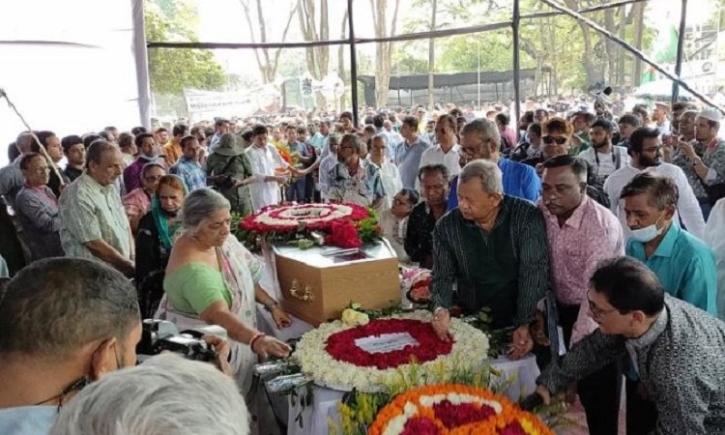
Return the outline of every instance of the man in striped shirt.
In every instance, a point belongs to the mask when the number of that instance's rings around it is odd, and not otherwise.
[[[544,297],[548,287],[548,274],[549,270],[545,223],[542,212],[531,202],[504,194],[501,170],[496,163],[485,160],[475,160],[464,167],[460,175],[457,190],[459,206],[441,218],[433,233],[432,299],[435,305],[434,328],[442,339],[447,339],[450,320],[449,309],[453,304],[453,285],[457,282],[458,303],[466,312],[474,314],[484,307],[490,307],[494,328],[515,327],[513,347],[509,355],[513,359],[521,358],[533,348],[533,341],[529,332],[529,325],[534,319],[537,301]]]

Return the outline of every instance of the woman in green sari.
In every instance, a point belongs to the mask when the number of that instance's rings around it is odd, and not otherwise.
[[[278,328],[289,326],[291,320],[275,301],[258,284],[262,274],[262,263],[247,250],[230,232],[230,206],[228,201],[218,193],[208,188],[192,191],[185,199],[182,211],[182,233],[173,244],[163,284],[166,293],[157,313],[157,318],[164,318],[177,324],[180,330],[191,329],[207,325],[218,325],[226,329],[232,346],[230,363],[242,392],[246,394],[250,389],[254,365],[258,359],[257,354],[263,358],[269,355],[282,357],[288,355],[291,349],[288,345],[273,337],[261,333],[256,327],[256,303],[262,304],[271,314]]]
[[[207,157],[205,165],[207,174],[214,184],[214,188],[222,194],[231,204],[231,211],[246,216],[253,213],[249,183],[254,182],[250,161],[244,152],[244,148],[237,143],[236,136],[230,133],[221,135],[218,147]]]

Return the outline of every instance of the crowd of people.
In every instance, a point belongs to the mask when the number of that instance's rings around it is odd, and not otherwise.
[[[232,221],[268,206],[288,202],[351,202],[376,210],[382,229],[403,266],[430,269],[435,331],[446,340],[452,306],[474,315],[487,306],[496,329],[511,329],[513,340],[508,356],[514,360],[534,352],[543,371],[538,392],[544,398],[561,391],[578,392],[592,434],[617,434],[623,373],[626,377],[628,434],[720,433],[725,424],[721,379],[725,379],[725,297],[725,201],[725,142],[719,138],[720,111],[681,103],[638,107],[614,117],[603,104],[562,112],[547,106],[525,112],[517,122],[503,108],[478,119],[456,107],[434,114],[419,106],[409,111],[365,110],[359,128],[349,111],[332,118],[287,119],[267,126],[254,119],[157,126],[152,132],[140,126],[121,134],[114,126],[92,134],[59,137],[51,131],[23,132],[8,149],[9,164],[0,170],[2,264],[14,274],[0,302],[0,432],[15,435],[50,433],[152,433],[149,421],[116,414],[127,395],[136,397],[130,408],[149,413],[150,386],[207,382],[205,368],[169,369],[182,363],[168,357],[105,377],[105,373],[134,364],[141,318],[164,318],[186,329],[212,324],[225,328],[229,341],[209,335],[224,357],[218,362],[245,395],[251,390],[253,364],[261,357],[289,355],[290,346],[258,328],[255,304],[267,310],[278,328],[288,327],[292,319],[260,284],[265,265],[233,236]],[[210,406],[223,413],[241,404],[237,399]],[[567,355],[559,358],[557,326],[561,327]],[[254,428],[243,414],[227,422]],[[229,392],[224,379],[216,379],[221,396]],[[76,395],[58,420],[57,410]],[[257,409],[249,402],[252,421]]]

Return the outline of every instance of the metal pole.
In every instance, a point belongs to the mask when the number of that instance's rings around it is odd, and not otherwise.
[[[520,88],[520,52],[519,48],[520,42],[520,23],[521,19],[520,12],[520,0],[514,0],[513,5],[513,18],[512,22],[513,38],[513,80],[515,100],[515,118],[514,122],[517,123],[520,118],[521,107]],[[516,127],[517,136],[520,134],[519,129]]]
[[[594,30],[604,35],[611,40],[615,41],[629,51],[635,56],[651,66],[657,71],[667,78],[677,83],[684,89],[703,102],[712,107],[725,114],[725,109],[721,108],[712,100],[699,92],[661,66],[654,60],[639,50],[605,29],[596,23],[584,17],[580,14],[565,7],[551,0],[539,0],[542,2],[578,20],[587,25]]]
[[[677,56],[675,68],[675,74],[679,79],[681,76],[681,72],[684,53],[684,45],[686,28],[687,12],[687,0],[681,0],[681,16],[679,28],[677,51]],[[679,85],[677,81],[673,82],[672,99],[672,104],[674,104],[678,101],[679,93]]]
[[[349,37],[350,51],[351,73],[351,100],[352,104],[353,122],[356,129],[358,126],[358,121],[359,117],[357,76],[358,75],[357,66],[356,41],[355,38],[353,4],[355,0],[347,0],[348,14]]]

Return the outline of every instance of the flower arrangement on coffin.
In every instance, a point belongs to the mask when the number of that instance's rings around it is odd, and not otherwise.
[[[374,422],[368,429],[367,435],[554,435],[553,431],[547,427],[534,415],[521,410],[506,398],[481,388],[457,384],[444,384],[419,387],[398,395],[378,412]]]
[[[289,204],[265,207],[257,213],[243,218],[237,227],[236,236],[250,248],[258,247],[260,239],[292,243],[303,249],[322,243],[343,248],[359,248],[365,243],[380,240],[382,231],[378,223],[377,216],[373,210],[351,203],[343,204]]]

